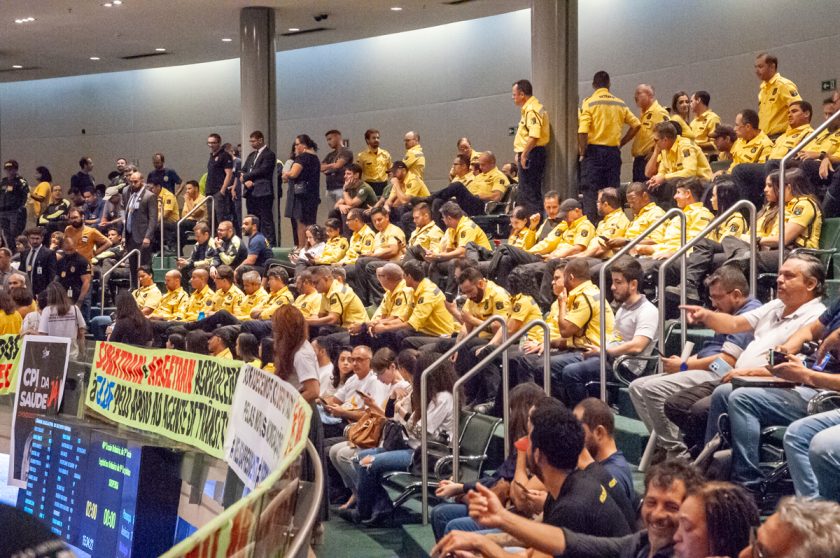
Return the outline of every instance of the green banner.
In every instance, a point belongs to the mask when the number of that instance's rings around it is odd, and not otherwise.
[[[17,378],[18,360],[20,352],[21,341],[19,336],[7,334],[8,335],[0,335],[0,395],[6,395],[14,392],[17,384]]]
[[[217,458],[224,458],[223,444],[234,392],[242,362],[205,356],[175,350],[145,349],[117,343],[97,342],[85,404],[97,413],[118,423],[164,436],[193,446]]]

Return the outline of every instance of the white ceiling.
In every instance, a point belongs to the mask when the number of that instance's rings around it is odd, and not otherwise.
[[[279,36],[290,28],[308,29],[321,26],[331,28],[327,31],[290,37],[278,36],[278,50],[289,50],[398,32],[498,14],[529,7],[529,0],[468,0],[454,6],[440,0],[269,0],[261,2],[242,0],[123,0],[122,6],[103,7],[104,0],[0,0],[0,82],[183,65],[239,57],[239,9],[250,6],[267,6],[276,10],[276,30]],[[165,48],[167,55],[123,61],[124,56],[154,53],[156,48]],[[35,17],[33,23],[17,24],[14,19]],[[327,20],[316,22],[313,15],[328,14]],[[402,6],[402,11],[391,11],[392,6]],[[12,65],[22,65],[23,69],[13,70]],[[231,38],[233,42],[221,42],[223,37]],[[100,61],[92,61],[89,57],[99,57]]]

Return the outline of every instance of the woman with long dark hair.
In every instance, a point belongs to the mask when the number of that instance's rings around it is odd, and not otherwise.
[[[304,248],[306,226],[316,224],[317,209],[320,202],[320,161],[316,154],[318,146],[306,133],[296,136],[294,144],[294,162],[289,170],[282,173],[282,179],[289,184],[285,211],[284,216],[291,219],[295,243],[300,249]]]
[[[141,312],[134,297],[129,292],[123,291],[116,298],[115,322],[108,340],[112,342],[118,342],[143,347],[151,346],[154,336],[151,323]]]
[[[37,185],[30,192],[29,197],[28,208],[32,212],[28,212],[27,221],[27,227],[29,228],[37,223],[40,216],[49,201],[52,185],[52,177],[50,172],[46,166],[38,166],[36,169],[36,179]]]
[[[20,333],[22,324],[22,317],[17,311],[16,304],[7,289],[0,289],[0,335],[10,334],[17,335]]]
[[[690,96],[684,91],[678,91],[673,95],[672,100],[670,118],[670,122],[679,124],[678,134],[688,139],[694,140],[694,134],[688,123],[691,121],[690,112]]]
[[[65,288],[55,281],[47,285],[47,306],[41,313],[38,329],[39,334],[71,339],[70,350],[70,359],[76,359],[84,351],[85,343],[86,324],[78,306],[74,305],[68,296]]]
[[[274,352],[275,374],[295,387],[308,402],[312,402],[319,397],[320,392],[319,369],[316,354],[308,340],[308,326],[302,313],[294,305],[284,305],[276,310],[272,318],[272,323],[274,334]]]

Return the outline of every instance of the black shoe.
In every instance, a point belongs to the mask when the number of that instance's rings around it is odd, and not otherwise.
[[[356,524],[362,523],[362,521],[358,511],[355,509],[339,509],[338,512],[339,517],[351,523]]]
[[[390,528],[394,526],[394,518],[392,512],[382,512],[375,514],[369,519],[360,521],[364,526],[374,528]]]
[[[690,286],[685,286],[686,300],[686,304],[701,305],[702,303],[699,293],[696,289]],[[671,286],[665,289],[666,291],[665,296],[667,302],[672,302],[679,304],[681,292],[681,287]]]

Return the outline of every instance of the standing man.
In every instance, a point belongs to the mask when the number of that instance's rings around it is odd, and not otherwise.
[[[392,165],[390,153],[385,150],[380,148],[380,132],[375,129],[368,129],[365,133],[365,141],[368,147],[357,155],[356,160],[363,170],[362,180],[370,185],[374,190],[377,196],[381,196],[388,182],[388,172]]]
[[[414,177],[422,182],[424,177],[425,163],[425,158],[419,138],[419,134],[413,131],[408,131],[404,137],[404,143],[406,150],[403,160],[408,170],[409,175]]]
[[[210,150],[210,156],[207,166],[207,176],[205,186],[205,194],[214,198],[214,208],[217,224],[232,218],[232,200],[228,191],[233,183],[233,157],[222,148],[220,135],[214,132],[208,136],[207,144]]]
[[[95,188],[95,181],[91,173],[93,167],[93,163],[90,157],[84,156],[79,161],[80,171],[71,177],[69,193],[71,195],[77,195],[81,196],[85,191],[93,191]]]
[[[158,216],[158,206],[156,196],[145,187],[144,178],[141,172],[133,172],[129,177],[129,186],[123,194],[126,210],[125,245],[126,253],[138,248],[141,255],[141,265],[151,265],[151,245],[155,235]],[[129,259],[131,281],[137,276],[137,260],[133,257]]]
[[[654,148],[653,131],[654,126],[660,122],[669,120],[669,112],[659,104],[655,97],[655,91],[652,85],[640,84],[636,87],[634,98],[637,105],[641,109],[640,118],[641,125],[633,141],[632,148],[633,162],[632,181],[637,182],[645,182],[647,178],[644,173],[647,160],[651,157]]]
[[[786,131],[788,123],[788,107],[792,102],[801,100],[796,84],[778,74],[778,59],[774,56],[765,52],[758,55],[755,62],[755,73],[761,81],[758,96],[758,103],[759,127],[773,140]]]
[[[243,195],[246,199],[246,207],[249,214],[257,216],[260,224],[260,231],[271,247],[276,244],[273,212],[274,200],[274,191],[273,180],[276,163],[276,154],[266,146],[263,133],[258,130],[251,133],[249,140],[253,151],[248,155],[242,168]]]
[[[346,167],[353,163],[353,152],[343,145],[342,136],[340,131],[334,129],[327,132],[325,135],[328,146],[333,150],[324,157],[321,166],[321,171],[325,176],[327,195],[331,197],[334,202],[338,202],[343,200],[344,173]]]
[[[4,163],[5,176],[0,181],[0,231],[4,237],[6,246],[14,246],[15,239],[22,231],[25,226],[25,212],[24,208],[29,194],[29,187],[27,181],[18,175],[19,166],[17,160],[9,160]]]
[[[39,227],[35,227],[26,232],[30,248],[20,256],[21,267],[18,269],[26,274],[33,294],[36,296],[45,289],[50,282],[55,278],[57,262],[55,252],[43,246],[44,231]]]
[[[610,84],[610,75],[605,71],[599,71],[594,74],[592,85],[595,92],[583,101],[579,113],[578,141],[580,168],[580,181],[579,188],[583,195],[583,212],[593,221],[597,221],[597,193],[599,189],[610,186],[618,188],[620,184],[621,159],[620,148],[634,138],[641,126],[640,122],[621,99],[612,95],[609,90]],[[621,131],[625,123],[629,128],[622,137]]]
[[[715,154],[716,150],[710,135],[717,127],[721,121],[719,116],[708,108],[711,98],[709,92],[700,90],[694,93],[691,98],[690,105],[691,111],[695,114],[695,118],[690,122],[690,127],[695,137],[695,143],[707,154]]]
[[[521,117],[514,140],[514,151],[517,164],[519,180],[518,204],[525,206],[529,213],[539,212],[541,208],[543,180],[545,172],[546,156],[545,146],[550,142],[550,126],[547,113],[542,105],[533,94],[532,84],[523,78],[512,85],[512,97],[515,105],[521,108]]]
[[[153,155],[153,162],[154,170],[149,173],[147,183],[154,185],[158,185],[167,190],[176,196],[180,194],[180,188],[182,181],[179,175],[172,169],[165,168],[165,158],[163,154],[158,152]]]

